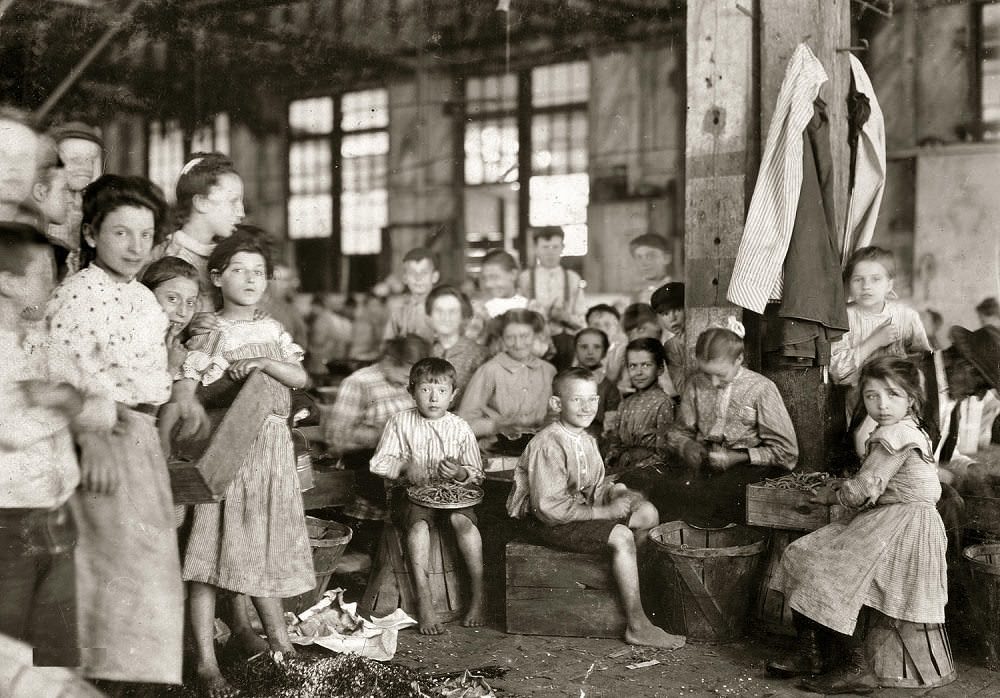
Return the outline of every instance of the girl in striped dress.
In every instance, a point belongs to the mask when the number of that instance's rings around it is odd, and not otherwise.
[[[183,578],[191,583],[189,595],[191,619],[196,644],[198,677],[206,695],[223,696],[233,693],[220,672],[213,648],[216,590],[224,589],[250,596],[262,621],[271,651],[294,652],[287,635],[280,599],[301,594],[313,588],[315,580],[290,432],[287,421],[290,405],[289,387],[304,387],[308,377],[301,365],[303,352],[276,320],[255,313],[273,268],[264,242],[255,236],[237,233],[218,244],[208,260],[212,283],[221,292],[222,305],[217,314],[217,329],[189,340],[183,380],[208,385],[226,375],[241,381],[257,369],[266,376],[273,410],[255,436],[250,450],[221,503],[195,505],[190,535],[184,557]]]
[[[784,676],[815,674],[825,668],[816,633],[823,627],[850,640],[847,666],[801,684],[808,690],[824,694],[872,692],[877,684],[863,653],[864,609],[870,608],[894,619],[915,623],[943,623],[946,600],[946,532],[935,505],[941,494],[931,440],[919,424],[922,396],[918,369],[910,361],[896,357],[881,357],[868,362],[861,370],[860,383],[865,410],[878,424],[867,443],[867,454],[859,474],[838,486],[822,488],[815,497],[816,503],[837,504],[861,510],[849,523],[833,523],[793,542],[786,550],[770,587],[782,592],[793,610],[800,639],[798,654],[768,664],[769,673]]]

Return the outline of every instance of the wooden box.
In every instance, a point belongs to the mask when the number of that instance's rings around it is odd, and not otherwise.
[[[259,371],[254,371],[246,380],[227,409],[218,408],[208,410],[212,426],[207,438],[173,442],[168,465],[174,504],[192,504],[221,501],[226,489],[237,473],[266,417],[271,414],[273,401],[267,383],[270,379]]]
[[[813,531],[833,522],[851,518],[851,511],[839,504],[827,505],[810,503],[809,499],[813,496],[809,491],[780,489],[767,487],[762,483],[748,485],[746,491],[747,525],[801,531]]]
[[[573,637],[593,637],[620,638],[624,633],[626,620],[611,571],[610,558],[607,553],[589,554],[572,553],[512,540],[506,547],[506,629],[508,633]]]

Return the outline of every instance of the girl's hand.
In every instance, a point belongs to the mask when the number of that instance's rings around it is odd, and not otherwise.
[[[827,484],[822,486],[807,500],[811,503],[816,504],[830,505],[839,503],[839,486]]]
[[[188,327],[189,334],[193,336],[196,335],[206,334],[212,331],[220,329],[220,323],[216,314],[208,312],[200,312],[195,315]]]
[[[453,458],[447,457],[439,463],[439,471],[442,477],[446,479],[458,481],[465,481],[467,478],[467,473],[463,463]]]
[[[228,372],[234,380],[242,380],[248,376],[253,370],[258,369],[265,370],[269,360],[265,358],[254,358],[238,360],[229,365]]]
[[[709,468],[722,473],[733,465],[728,449],[711,449],[707,455],[707,464]]]
[[[708,452],[704,445],[696,441],[691,440],[684,444],[681,455],[686,464],[691,468],[696,469],[701,467],[705,462],[708,456]]]
[[[106,457],[86,458],[81,459],[81,485],[85,491],[102,495],[111,495],[116,491],[120,481],[116,458]],[[86,444],[93,436],[86,434],[79,436],[80,443],[86,450],[105,449],[105,444],[94,444],[91,448],[87,448]]]
[[[33,407],[42,407],[58,410],[68,415],[75,415],[81,411],[83,404],[83,399],[80,393],[71,384],[63,382],[56,383],[40,380],[27,380],[19,382],[19,386],[28,404]]]
[[[876,348],[880,348],[888,346],[900,340],[901,335],[898,327],[892,324],[891,320],[887,320],[875,329],[869,339]]]

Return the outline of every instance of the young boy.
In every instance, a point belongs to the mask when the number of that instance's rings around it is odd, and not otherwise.
[[[624,640],[629,643],[675,650],[685,644],[685,637],[669,634],[652,624],[643,609],[640,597],[636,548],[644,542],[650,529],[659,523],[657,511],[650,503],[621,485],[610,483],[604,476],[604,466],[595,441],[586,431],[593,419],[599,399],[596,380],[588,370],[576,366],[558,374],[553,382],[552,410],[559,414],[559,419],[538,433],[530,442],[515,469],[514,486],[507,503],[508,513],[515,518],[527,518],[536,536],[545,544],[568,551],[586,553],[608,550],[627,622]]]
[[[35,664],[50,666],[78,666],[80,661],[77,633],[74,552],[76,531],[67,502],[81,479],[70,427],[111,429],[116,420],[114,402],[86,399],[70,384],[50,382],[44,327],[41,322],[43,307],[54,285],[55,265],[51,247],[37,223],[5,222],[0,223],[0,352],[5,358],[0,364],[0,453],[0,634],[12,636],[33,646]]]
[[[652,293],[658,288],[671,281],[669,271],[672,260],[672,256],[669,240],[657,234],[650,233],[638,236],[630,241],[629,246],[631,255],[636,264],[643,285],[638,289],[633,298],[634,302],[643,303],[650,303]]]
[[[603,362],[609,348],[608,336],[600,330],[593,328],[584,328],[575,335],[575,355],[577,365],[590,371],[598,382],[598,393],[600,398],[593,422],[587,431],[598,440],[599,445],[603,445],[603,436],[606,430],[615,427],[617,413],[621,399],[620,393],[612,381],[606,377]]]
[[[658,317],[648,303],[634,303],[626,308],[622,318],[622,326],[627,340],[615,346],[609,352],[606,363],[608,377],[615,382],[622,396],[633,393],[634,389],[625,369],[625,350],[627,343],[639,338],[645,337],[659,340],[662,333]],[[668,372],[664,371],[658,378],[660,386],[666,394],[672,398],[676,397],[678,393]]]
[[[668,372],[675,388],[679,394],[683,394],[686,375],[687,357],[685,330],[684,284],[680,282],[670,282],[657,289],[651,297],[651,307],[657,315],[662,330],[661,341],[666,352]]]
[[[588,309],[586,315],[586,327],[602,330],[607,337],[612,348],[625,339],[621,326],[621,314],[615,307],[607,304],[597,304]]]
[[[536,264],[533,268],[521,271],[518,278],[518,292],[536,303],[540,311],[554,325],[562,325],[566,330],[575,331],[584,326],[583,308],[584,304],[583,281],[575,271],[562,267],[560,262],[564,244],[564,233],[560,226],[547,226],[532,229]]]
[[[437,283],[440,277],[436,255],[430,250],[422,247],[412,249],[404,256],[402,264],[402,279],[408,291],[407,295],[391,300],[389,306],[389,318],[384,333],[383,340],[415,333],[431,343],[434,337],[425,308],[427,296]]]
[[[408,558],[417,594],[419,631],[426,635],[439,635],[443,630],[435,614],[427,573],[430,554],[429,524],[445,518],[455,531],[459,548],[468,568],[471,584],[471,597],[468,610],[462,621],[462,626],[475,627],[483,625],[483,577],[482,544],[475,511],[471,507],[442,511],[419,506],[407,500],[405,485],[416,485],[439,481],[479,484],[484,478],[480,453],[476,438],[466,421],[448,411],[455,393],[456,371],[445,359],[433,357],[420,360],[411,369],[408,388],[417,406],[393,415],[388,421],[371,462],[371,472],[392,481],[390,500],[390,515],[394,524],[406,532]]]

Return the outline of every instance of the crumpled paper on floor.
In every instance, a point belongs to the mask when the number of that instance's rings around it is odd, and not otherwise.
[[[432,689],[430,695],[435,697],[446,698],[496,698],[496,694],[483,677],[466,670],[461,676],[452,678]]]
[[[357,603],[346,603],[343,599],[344,590],[339,588],[327,591],[319,602],[297,616],[290,613],[286,615],[290,640],[297,645],[317,645],[338,653],[354,653],[373,660],[386,661],[394,658],[399,630],[416,625],[417,621],[400,609],[385,617],[366,620],[357,614]]]

